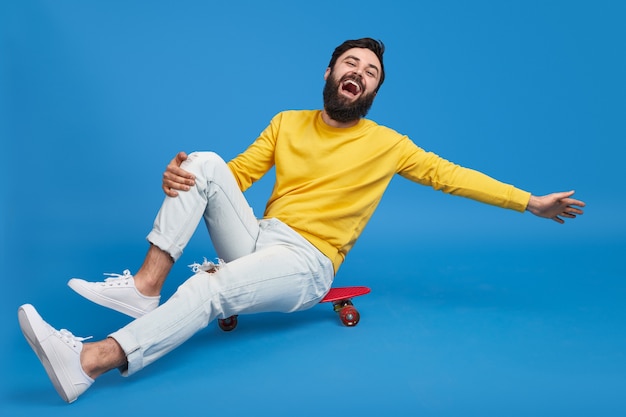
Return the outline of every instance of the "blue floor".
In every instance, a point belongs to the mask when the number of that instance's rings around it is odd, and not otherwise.
[[[44,411],[46,416],[87,414],[101,416],[120,412],[120,405],[141,407],[142,413],[160,415],[164,412],[191,413],[205,408],[212,415],[290,415],[315,416],[330,410],[347,410],[355,415],[371,416],[408,411],[413,415],[432,416],[478,415],[483,416],[623,416],[626,411],[626,334],[625,282],[619,255],[625,253],[625,243],[611,244],[515,246],[500,241],[473,247],[436,246],[416,252],[396,252],[398,262],[386,263],[367,248],[357,250],[336,280],[342,285],[359,284],[371,286],[373,293],[355,300],[363,318],[357,328],[342,328],[328,304],[295,314],[269,314],[241,317],[239,327],[232,333],[222,333],[213,322],[179,349],[128,379],[113,371],[100,379],[76,402],[68,407],[57,395],[17,326],[15,311],[22,302],[32,302],[53,326],[67,327],[78,335],[100,338],[128,321],[125,317],[82,300],[68,289],[60,272],[66,262],[60,253],[49,252],[24,271],[22,279],[12,283],[17,294],[3,303],[2,322],[5,334],[2,389],[3,416],[31,416]],[[95,267],[87,251],[75,254],[73,264],[78,270]],[[185,268],[177,264],[166,292],[174,291],[174,281],[185,275]],[[124,253],[142,252],[142,246],[124,248]]]

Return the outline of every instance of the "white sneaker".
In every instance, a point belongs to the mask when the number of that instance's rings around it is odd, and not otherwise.
[[[79,396],[91,386],[94,380],[85,373],[80,363],[80,354],[83,348],[82,341],[87,339],[73,336],[68,330],[63,329],[58,331],[43,320],[32,305],[26,304],[18,308],[18,319],[23,334],[41,362],[59,395],[68,403],[75,401]]]
[[[82,279],[74,278],[68,281],[68,286],[82,296],[93,302],[128,315],[134,318],[140,317],[158,307],[161,296],[145,296],[140,293],[135,286],[134,279],[129,270],[124,270],[123,275],[117,274],[104,274],[111,277],[102,282],[88,282]]]

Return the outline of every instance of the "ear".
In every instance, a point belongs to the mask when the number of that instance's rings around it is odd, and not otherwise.
[[[324,77],[325,82],[330,74],[331,70],[331,69],[332,68],[328,67],[325,72]]]

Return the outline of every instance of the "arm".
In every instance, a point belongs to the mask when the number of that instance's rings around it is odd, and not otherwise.
[[[480,172],[456,165],[430,152],[425,152],[408,140],[404,143],[409,145],[409,150],[405,152],[411,156],[404,161],[404,165],[398,173],[403,176],[414,181],[444,192],[469,198],[481,202],[519,211],[527,210],[539,217],[551,219],[559,223],[564,223],[563,217],[571,219],[583,214],[582,208],[586,204],[582,201],[571,198],[575,191],[554,193],[543,196],[534,196],[529,193],[498,181]]]
[[[182,191],[188,191],[195,183],[195,179],[194,175],[180,168],[181,163],[186,160],[188,156],[185,152],[179,152],[167,166],[165,172],[163,173],[162,188],[166,195],[172,197],[178,196],[177,190]]]
[[[535,215],[541,217],[551,219],[561,224],[565,223],[562,217],[572,219],[578,215],[582,215],[583,211],[579,207],[583,208],[586,204],[582,201],[570,198],[574,193],[573,191],[548,194],[544,196],[531,196],[528,205],[526,209]]]

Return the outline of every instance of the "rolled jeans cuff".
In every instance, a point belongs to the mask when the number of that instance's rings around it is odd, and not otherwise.
[[[119,368],[118,369],[121,375],[126,377],[131,375],[143,368],[143,356],[140,349],[141,349],[140,345],[131,332],[128,332],[123,328],[107,336],[116,341],[124,351],[127,360],[127,364]]]

